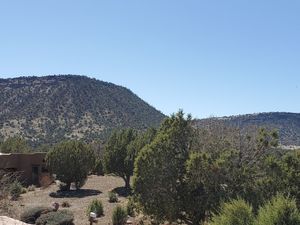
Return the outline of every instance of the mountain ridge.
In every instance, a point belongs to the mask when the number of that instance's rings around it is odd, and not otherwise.
[[[262,112],[264,113],[259,113],[239,115],[228,116],[220,117],[215,117],[203,119],[196,119],[196,126],[204,126],[212,120],[220,120],[224,122],[224,123],[228,125],[237,127],[244,128],[248,126],[265,127],[270,129],[274,129],[278,130],[280,138],[281,145],[289,145],[300,146],[300,113],[284,112]]]
[[[144,130],[150,127],[158,127],[161,122],[166,116],[162,113],[140,98],[128,88],[111,83],[80,75],[72,75],[51,75],[39,77],[33,76],[27,76],[6,79],[0,78],[0,140],[15,136],[22,136],[34,145],[47,144],[54,144],[65,139],[80,139],[90,142],[96,140],[101,140],[105,141],[110,134],[112,130],[129,127],[139,130]],[[206,125],[210,120],[223,120],[227,125],[244,127],[248,126],[267,127],[273,129],[278,129],[280,136],[280,140],[283,145],[295,145],[300,146],[300,113],[282,112],[266,112],[260,113],[208,118],[204,119],[195,119],[195,124],[198,126]]]
[[[139,130],[143,130],[152,126],[158,126],[165,116],[160,112],[140,98],[129,89],[109,82],[106,82],[84,76],[72,75],[50,75],[39,77],[32,76],[4,79],[0,79],[0,136],[4,139],[10,136],[14,136],[18,135],[24,137],[33,143],[44,144],[53,144],[65,139],[82,139],[87,141],[91,141],[95,139],[105,139],[113,129],[132,127]]]

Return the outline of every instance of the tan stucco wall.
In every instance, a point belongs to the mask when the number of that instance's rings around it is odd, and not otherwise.
[[[33,183],[32,178],[32,166],[39,166],[39,175],[41,175],[42,170],[41,172],[42,167],[45,167],[45,163],[44,158],[45,160],[46,153],[32,153],[28,154],[14,153],[15,154],[0,155],[0,169],[10,169],[14,168],[18,172],[20,172],[21,176],[21,178],[24,182],[28,184],[32,184]]]

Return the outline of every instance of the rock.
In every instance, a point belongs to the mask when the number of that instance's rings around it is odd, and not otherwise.
[[[26,223],[24,223],[20,221],[4,216],[0,216],[0,225],[29,225]]]

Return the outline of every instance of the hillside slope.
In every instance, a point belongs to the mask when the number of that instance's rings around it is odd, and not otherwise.
[[[164,115],[139,98],[139,97],[126,88],[109,83],[82,76],[64,75],[59,76],[33,77],[23,77],[11,79],[0,79],[0,137],[5,138],[16,135],[26,137],[31,143],[40,144],[49,144],[56,143],[66,138],[90,140],[99,139],[105,139],[112,130],[123,127],[132,127],[141,130],[153,126],[158,126],[163,119]]]
[[[235,116],[215,118],[197,120],[196,125],[201,126],[207,124],[209,120],[222,120],[227,124],[233,126],[238,126],[242,128],[249,126],[266,127],[272,129],[276,129],[279,131],[280,139],[281,144],[286,145],[293,145],[300,146],[300,113],[294,113],[274,112],[270,112],[272,113],[267,113],[251,114]]]

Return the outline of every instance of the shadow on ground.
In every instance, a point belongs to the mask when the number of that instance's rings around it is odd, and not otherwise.
[[[102,192],[97,190],[89,189],[82,189],[78,190],[62,191],[53,192],[49,194],[50,197],[55,198],[82,198],[92,196],[100,195]]]
[[[112,190],[112,191],[116,193],[120,196],[125,197],[131,196],[132,194],[132,189],[127,189],[124,187],[118,187]]]

